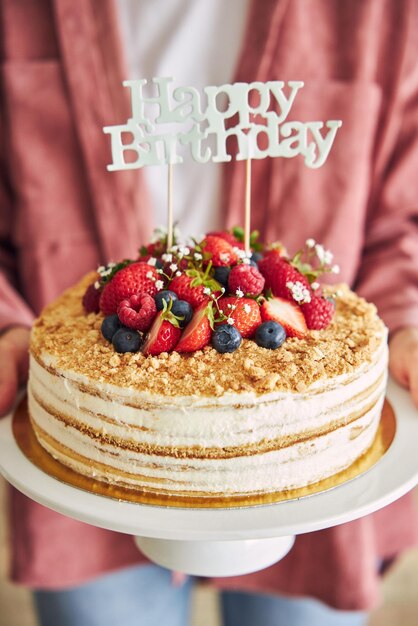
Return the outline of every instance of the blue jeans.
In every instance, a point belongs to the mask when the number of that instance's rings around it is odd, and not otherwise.
[[[34,598],[40,626],[188,626],[190,599],[194,581],[190,576],[182,586],[173,586],[170,571],[155,565],[133,567],[104,576],[88,584],[62,591],[35,591]],[[318,601],[306,598],[290,599],[278,596],[232,592],[221,592],[220,603],[223,626],[318,626],[363,626],[367,619],[367,613],[339,611],[330,608]]]

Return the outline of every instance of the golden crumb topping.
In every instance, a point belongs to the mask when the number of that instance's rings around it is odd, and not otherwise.
[[[385,326],[377,315],[375,306],[368,303],[343,285],[338,287],[336,312],[332,323],[326,330],[309,332],[304,339],[289,338],[277,351],[259,347],[254,341],[244,339],[239,349],[233,353],[221,354],[209,346],[188,356],[175,352],[146,357],[141,353],[117,354],[112,345],[103,338],[100,328],[103,318],[101,314],[85,314],[80,300],[92,278],[91,273],[78,284],[65,292],[53,303],[46,308],[34,325],[32,333],[31,353],[42,362],[42,355],[51,355],[57,359],[56,365],[61,369],[83,374],[93,380],[167,396],[220,396],[226,392],[253,392],[260,394],[276,391],[303,391],[316,381],[354,372],[361,365],[372,360],[373,355],[386,337]]]

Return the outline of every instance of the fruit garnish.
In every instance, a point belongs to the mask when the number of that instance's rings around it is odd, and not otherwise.
[[[205,262],[211,261],[213,267],[223,267],[230,266],[236,263],[238,259],[236,253],[230,243],[229,243],[224,239],[213,235],[209,235],[200,243],[200,247]]]
[[[236,327],[243,338],[251,338],[262,321],[259,304],[255,300],[243,297],[232,296],[230,297],[223,297],[218,300],[218,305],[219,311],[223,314],[220,320],[221,323],[225,322]]]
[[[104,338],[108,341],[112,341],[113,336],[116,332],[118,330],[123,326],[117,314],[113,314],[103,319],[101,327],[101,331]]]
[[[181,330],[179,322],[172,312],[171,307],[174,302],[171,300],[168,306],[164,300],[164,306],[163,310],[158,312],[152,325],[146,337],[142,350],[145,355],[151,355],[155,356],[164,352],[171,352],[177,344],[181,334]]]
[[[286,299],[278,297],[274,297],[264,301],[261,307],[261,316],[263,321],[273,321],[277,322],[283,326],[286,332],[288,337],[293,337],[302,338],[306,335],[307,329],[306,321],[300,306]]]
[[[137,331],[127,328],[122,327],[113,334],[112,343],[116,352],[120,353],[133,352],[137,352],[140,348],[143,341],[142,335],[140,335]]]
[[[254,339],[258,346],[268,349],[276,349],[282,345],[286,339],[286,332],[283,326],[277,322],[272,320],[270,320],[262,323],[256,330]]]
[[[302,274],[285,259],[278,255],[270,255],[261,260],[258,265],[260,273],[265,277],[265,288],[272,291],[272,295],[290,300],[296,300],[299,304],[310,300],[311,294],[311,288],[308,279]],[[297,293],[292,291],[291,285],[299,284],[300,288]],[[299,294],[299,290],[301,294],[301,300],[297,300],[294,296]]]
[[[157,307],[153,297],[146,293],[134,294],[130,298],[123,300],[119,303],[117,313],[119,318],[123,325],[129,328],[140,331],[148,331],[157,312]]]
[[[86,313],[97,313],[101,310],[99,305],[101,293],[101,289],[99,281],[95,281],[95,282],[89,285],[86,291],[83,296],[82,300],[82,304]]]
[[[241,264],[232,268],[230,273],[228,283],[230,293],[235,293],[238,289],[243,292],[247,296],[259,296],[263,291],[265,283],[265,279],[264,278],[257,268],[250,265]]]
[[[331,322],[335,311],[335,304],[329,299],[322,297],[313,297],[310,302],[301,306],[306,322],[308,329],[321,330],[327,328]]]
[[[128,299],[133,295],[140,293],[146,293],[152,296],[158,291],[159,281],[163,287],[163,282],[159,280],[159,276],[155,268],[145,263],[138,262],[130,264],[117,272],[110,281],[105,286],[100,298],[100,308],[103,313],[107,315],[117,312],[118,306],[122,300]]]
[[[224,323],[216,327],[213,333],[211,342],[213,347],[220,353],[232,353],[242,344],[242,336],[236,327],[226,323]]]
[[[193,308],[187,301],[175,299],[172,304],[171,311],[177,319],[179,323],[180,328],[184,328],[191,320],[193,316]]]
[[[177,294],[170,290],[164,290],[157,292],[154,297],[154,299],[156,306],[157,310],[159,311],[164,309],[163,301],[165,301],[166,305],[168,305],[170,301],[170,300],[174,301],[178,299]]]
[[[213,315],[213,305],[211,302],[208,304],[204,303],[197,308],[194,313],[192,319],[186,327],[176,347],[176,351],[182,353],[194,352],[203,348],[209,344],[212,332],[211,325],[211,318]]]

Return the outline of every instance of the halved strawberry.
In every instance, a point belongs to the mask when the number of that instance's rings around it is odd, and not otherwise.
[[[210,319],[212,312],[212,303],[208,304],[204,303],[198,307],[195,311],[192,319],[186,327],[176,347],[176,351],[182,353],[194,352],[201,349],[210,343],[211,336],[212,332],[210,323]]]
[[[300,307],[294,303],[279,297],[275,297],[263,302],[261,309],[261,316],[264,321],[272,320],[281,324],[285,329],[288,337],[292,337],[303,338],[308,331],[304,315]]]
[[[166,309],[158,313],[151,327],[142,347],[142,351],[146,356],[150,355],[155,356],[160,354],[163,352],[170,352],[177,344],[181,334],[181,330],[178,325],[178,320],[176,326],[168,315]]]

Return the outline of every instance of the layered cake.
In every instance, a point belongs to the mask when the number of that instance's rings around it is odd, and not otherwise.
[[[101,268],[64,293],[43,311],[32,332],[29,392],[29,414],[38,442],[57,460],[81,474],[149,494],[204,501],[234,500],[298,488],[317,482],[347,468],[368,450],[376,436],[385,392],[387,367],[387,332],[374,307],[343,285],[327,289],[319,285],[318,278],[324,271],[337,269],[329,264],[330,254],[311,240],[291,260],[280,245],[248,256],[231,233],[218,233],[188,247],[175,246],[167,254],[162,243],[150,245],[139,259]]]

